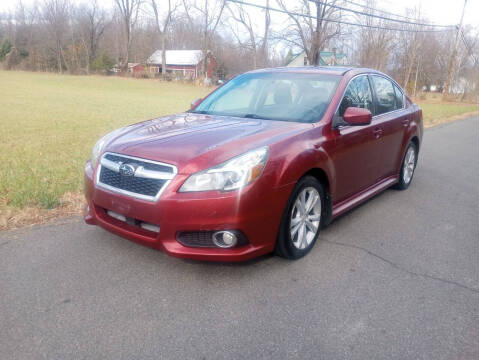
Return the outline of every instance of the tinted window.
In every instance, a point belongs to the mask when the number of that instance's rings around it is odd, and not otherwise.
[[[367,76],[360,76],[353,79],[349,84],[346,90],[340,105],[339,110],[339,115],[342,116],[348,107],[355,107],[364,108],[370,110],[373,114],[373,108],[372,95],[370,85]]]
[[[372,81],[375,88],[377,99],[377,109],[376,113],[377,115],[395,110],[396,108],[396,95],[393,86],[392,82],[383,77],[377,76],[372,76]]]
[[[396,97],[396,108],[398,109],[402,109],[404,105],[403,102],[403,94],[401,90],[395,84],[394,86]]]

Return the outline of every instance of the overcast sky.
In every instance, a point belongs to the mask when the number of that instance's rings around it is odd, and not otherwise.
[[[459,21],[463,4],[463,0],[381,0],[377,2],[378,8],[396,13],[402,15],[407,7],[411,8],[419,5],[422,13],[431,21],[438,24],[457,24]],[[479,0],[468,0],[465,18],[465,23],[479,28]],[[6,11],[13,8],[18,0],[0,0],[0,11]],[[105,6],[111,7],[114,0],[98,0]],[[265,0],[244,0],[244,1],[264,4]],[[34,2],[34,0],[23,0],[26,5]],[[73,0],[77,3],[84,2],[88,2],[88,0]],[[287,0],[287,3],[292,2],[296,0]],[[364,2],[361,0],[355,0],[355,2]],[[272,0],[272,6],[275,6]]]

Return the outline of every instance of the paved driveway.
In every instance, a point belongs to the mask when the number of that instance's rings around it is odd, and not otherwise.
[[[324,231],[312,252],[302,260],[293,262],[269,256],[244,264],[217,264],[178,260],[112,235],[98,228],[85,225],[77,218],[42,226],[0,234],[0,359],[375,359],[479,359],[479,117],[445,125],[426,131],[415,180],[407,192],[389,190],[337,220]]]

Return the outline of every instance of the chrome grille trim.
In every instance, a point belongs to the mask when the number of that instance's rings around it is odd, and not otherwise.
[[[114,162],[102,157],[102,158],[100,161],[101,165],[113,171],[118,172],[119,172],[119,170],[120,164]]]
[[[175,174],[173,173],[160,172],[144,169],[145,168],[141,166],[137,168],[134,176],[139,177],[145,178],[156,179],[170,180],[174,178]]]
[[[100,159],[96,174],[95,180],[97,186],[108,190],[114,192],[147,201],[156,202],[162,193],[166,188],[170,182],[177,174],[177,168],[173,165],[151,160],[110,152],[105,152]],[[147,169],[140,165],[136,169],[133,178],[140,178],[156,180],[166,180],[155,196],[151,196],[126,190],[100,182],[100,176],[102,167],[118,173],[120,172],[120,167],[122,163],[127,163],[128,159],[142,163],[156,164],[171,169],[171,172],[159,171]],[[104,157],[107,155],[113,155],[119,158],[123,158],[127,161],[123,162],[115,162]]]

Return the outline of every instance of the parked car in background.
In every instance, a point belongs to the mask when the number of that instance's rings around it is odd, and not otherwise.
[[[102,138],[94,147],[91,159],[85,165],[85,191],[88,204],[85,219],[88,224],[96,224],[111,232],[178,257],[203,260],[226,261],[244,260],[275,251],[278,255],[291,259],[298,259],[309,252],[317,240],[321,229],[335,218],[374,195],[392,186],[404,190],[411,184],[416,166],[423,132],[422,112],[405,94],[397,83],[384,74],[373,70],[341,67],[303,67],[256,70],[237,76],[194,104],[189,112],[146,121],[116,130]]]

